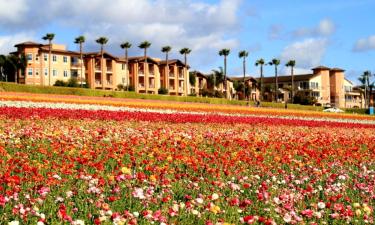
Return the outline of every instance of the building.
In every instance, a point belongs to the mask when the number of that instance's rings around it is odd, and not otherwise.
[[[178,60],[169,59],[168,64],[169,70],[167,70],[167,63],[158,59],[149,57],[128,57],[128,69],[125,58],[117,57],[107,52],[89,52],[83,53],[83,60],[80,61],[80,52],[68,51],[64,45],[51,44],[51,57],[49,54],[49,45],[41,44],[33,42],[25,42],[15,45],[18,51],[11,53],[19,56],[23,53],[27,59],[26,71],[18,71],[17,78],[17,82],[23,84],[50,86],[54,85],[57,80],[67,81],[71,78],[75,78],[92,89],[117,90],[119,85],[126,86],[132,86],[137,93],[158,94],[158,90],[162,87],[168,89],[168,94],[184,96],[190,94],[189,73],[189,66]]]
[[[294,75],[294,94],[298,93],[307,96],[315,97],[319,105],[329,105],[344,108],[351,108],[356,107],[360,108],[364,106],[364,102],[361,93],[354,89],[353,83],[346,79],[344,74],[345,70],[338,68],[331,68],[320,66],[312,69],[313,73],[307,74]],[[292,76],[278,76],[278,86],[276,100],[282,102],[291,101],[292,80]],[[263,99],[271,102],[274,98],[275,77],[264,77],[263,82],[264,94]],[[257,78],[257,83],[261,82],[260,78]]]
[[[15,45],[17,52],[12,53],[19,55],[24,54],[27,60],[27,63],[25,71],[18,71],[17,78],[17,83],[37,85],[53,85],[58,80],[62,80],[67,81],[70,77],[74,77],[80,80],[81,76],[81,66],[80,53],[66,50],[65,46],[63,45],[52,44],[51,49],[51,56],[49,56],[49,45],[45,45],[32,42],[25,42]],[[85,73],[85,69],[83,69],[83,74]],[[49,69],[49,65],[52,67]]]
[[[257,80],[253,77],[249,76],[247,77],[231,77],[231,79],[233,82],[235,81],[243,83],[243,82],[245,78],[245,83],[246,87],[248,87],[250,92],[248,97],[247,95],[246,97],[247,99],[253,101],[259,100],[260,92]],[[238,98],[239,93],[235,93],[235,94],[234,98]],[[239,90],[237,91],[243,93],[243,90]]]

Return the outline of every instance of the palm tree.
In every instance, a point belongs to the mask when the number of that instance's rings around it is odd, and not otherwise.
[[[78,44],[79,44],[80,53],[81,69],[81,89],[83,86],[83,53],[82,48],[83,44],[85,41],[85,37],[83,36],[77,36],[79,37],[75,38],[75,42],[73,43]]]
[[[169,46],[165,46],[163,47],[162,47],[161,51],[166,54],[166,76],[165,81],[166,83],[169,78],[169,64],[168,60],[169,52],[170,52],[172,48]]]
[[[262,58],[258,59],[255,63],[255,66],[260,66],[260,88],[261,96],[261,100],[263,100],[264,96],[263,78],[263,67],[265,63],[264,59]]]
[[[278,92],[278,72],[277,68],[280,63],[280,60],[275,58],[273,59],[267,64],[272,66],[273,65],[275,69],[275,92],[274,94],[276,102],[278,100],[277,96]]]
[[[187,59],[187,55],[191,53],[191,49],[187,48],[183,48],[179,51],[181,55],[184,55],[184,59],[185,69],[186,70],[185,73],[186,75],[188,68]],[[186,80],[185,91],[187,95],[187,82]],[[186,77],[185,79],[187,79]]]
[[[291,101],[293,104],[294,100],[294,89],[295,91],[294,86],[294,68],[296,64],[296,61],[295,60],[291,60],[284,66],[292,68],[291,69],[291,71],[292,84],[291,91]]]
[[[144,69],[146,72],[146,65],[148,70],[147,59],[147,50],[151,45],[151,43],[147,41],[143,41],[145,42],[140,43],[138,47],[142,49],[144,49]],[[148,80],[147,82],[147,78],[146,76],[145,85],[145,91],[147,94],[147,86]]]
[[[105,37],[101,37],[97,39],[96,42],[97,43],[101,45],[101,51],[100,49],[101,55],[101,60],[100,64],[101,66],[101,70],[103,70],[103,63],[104,55],[103,57],[104,53],[104,45],[107,44],[108,40],[109,39]],[[102,87],[104,90],[104,74],[102,74]]]
[[[49,69],[48,67],[49,73],[48,72],[49,81],[49,86],[51,86],[51,59],[52,43],[53,38],[54,40],[55,34],[53,33],[48,33],[43,37],[42,38],[43,40],[48,41],[49,47]]]
[[[224,89],[226,93],[226,98],[228,94],[226,81],[227,69],[227,57],[230,53],[230,49],[223,49],[219,51],[219,55],[221,56],[224,56]]]
[[[121,48],[125,50],[125,56],[126,70],[126,74],[125,76],[128,81],[127,84],[126,89],[128,92],[128,88],[130,84],[129,83],[128,65],[128,49],[132,47],[132,44],[128,42],[123,42],[120,46]]]
[[[243,50],[244,51],[240,51],[239,54],[239,58],[243,58],[243,85],[244,83],[243,91],[245,97],[246,87],[245,83],[246,69],[246,56],[247,58],[249,53],[247,51]]]
[[[357,79],[363,84],[361,85],[364,89],[365,106],[365,108],[367,108],[369,99],[368,90],[368,89],[370,85],[370,77],[372,76],[370,71],[366,71]]]

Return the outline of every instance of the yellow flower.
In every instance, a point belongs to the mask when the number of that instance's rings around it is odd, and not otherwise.
[[[113,175],[109,175],[108,178],[111,182],[112,181],[114,180],[114,176]]]
[[[155,175],[151,175],[149,179],[151,180],[149,181],[155,182],[157,180]]]
[[[216,213],[220,212],[220,207],[216,205],[212,205],[210,208],[210,211],[215,214],[218,214]]]
[[[167,159],[167,161],[171,162],[173,159],[171,156],[168,156]]]
[[[354,208],[359,208],[360,206],[360,204],[359,203],[355,203],[353,204]]]
[[[130,169],[126,167],[122,167],[121,170],[123,174],[131,174],[131,170]]]
[[[357,209],[355,212],[356,216],[360,216],[362,213],[360,209]]]
[[[371,208],[366,204],[364,204],[363,209],[366,214],[369,215],[371,214]]]

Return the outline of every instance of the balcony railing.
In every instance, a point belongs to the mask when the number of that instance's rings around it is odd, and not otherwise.
[[[144,76],[145,75],[144,71],[140,70],[138,72],[138,76]]]
[[[149,75],[151,76],[155,76],[154,72],[150,72]]]
[[[178,91],[181,92],[183,92],[183,88],[179,87]]]
[[[110,80],[107,80],[106,83],[108,85],[112,85],[114,83]]]
[[[107,72],[112,72],[112,67],[107,67]]]
[[[155,88],[155,85],[151,84],[150,83],[149,88]]]
[[[101,85],[101,81],[100,80],[96,80],[95,83],[97,85]]]
[[[179,78],[184,78],[183,74],[179,74]]]
[[[144,88],[146,86],[144,84],[140,83],[138,85],[139,88]]]
[[[173,77],[174,79],[175,75],[173,73],[169,73],[169,77]]]
[[[95,66],[95,70],[97,71],[101,71],[101,66]]]
[[[169,90],[175,90],[174,86],[169,86]]]

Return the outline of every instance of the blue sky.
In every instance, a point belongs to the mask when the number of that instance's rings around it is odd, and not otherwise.
[[[356,82],[358,76],[366,70],[375,71],[375,30],[373,25],[375,0],[324,0],[306,1],[286,0],[282,1],[258,0],[116,0],[110,1],[102,0],[0,0],[0,53],[4,54],[14,50],[13,45],[18,42],[29,40],[42,42],[41,38],[47,31],[57,34],[54,42],[68,45],[70,50],[78,49],[73,43],[74,37],[83,34],[88,38],[84,48],[89,52],[100,49],[94,40],[100,36],[106,36],[110,39],[106,49],[116,55],[123,55],[119,45],[123,41],[133,42],[130,55],[141,55],[142,51],[136,47],[142,40],[151,41],[150,56],[163,58],[160,48],[165,45],[171,45],[173,49],[172,58],[182,58],[177,51],[184,46],[193,50],[188,59],[192,69],[208,72],[221,66],[224,60],[216,53],[222,48],[231,48],[228,66],[228,74],[240,76],[242,63],[238,56],[239,50],[246,50],[250,52],[247,65],[249,74],[258,77],[258,69],[254,65],[254,61],[261,57],[268,61],[275,57],[280,58],[283,65],[290,59],[295,59],[297,63],[297,72],[308,73],[312,67],[322,65],[346,69],[346,76],[351,80]],[[273,69],[267,65],[264,72],[269,76],[273,76]],[[279,70],[283,75],[289,71],[282,65]]]

